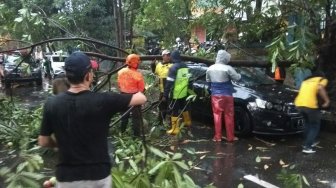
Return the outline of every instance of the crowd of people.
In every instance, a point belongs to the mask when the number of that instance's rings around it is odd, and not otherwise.
[[[65,61],[65,77],[54,79],[53,84],[53,90],[54,96],[49,98],[44,105],[41,129],[38,139],[39,146],[50,147],[57,147],[59,152],[59,160],[56,168],[57,188],[78,187],[111,187],[112,182],[110,174],[111,165],[107,145],[108,130],[111,118],[118,113],[124,114],[121,121],[121,132],[125,132],[131,113],[133,134],[136,138],[141,135],[140,127],[143,121],[142,117],[141,106],[146,102],[144,77],[138,69],[141,62],[140,56],[136,54],[128,55],[125,62],[127,66],[118,72],[117,80],[120,93],[106,93],[92,92],[90,88],[94,80],[94,70],[96,66],[88,56],[81,52],[73,52]],[[187,65],[183,62],[179,51],[162,50],[162,62],[153,61],[151,65],[152,71],[159,77],[160,99],[158,121],[163,124],[169,115],[171,129],[167,130],[167,134],[175,135],[180,133],[181,126],[188,127],[192,125],[191,118],[186,99],[188,95],[189,71]],[[234,113],[233,86],[231,80],[238,80],[242,77],[228,63],[232,57],[226,50],[218,50],[215,63],[206,70],[206,80],[209,84],[214,121],[214,136],[212,140],[216,142],[222,142],[222,123],[225,122],[226,138],[227,142],[231,143],[239,140],[234,135]],[[320,74],[313,74],[302,82],[299,93],[294,102],[304,117],[306,130],[303,153],[314,153],[313,146],[319,130],[320,118],[317,104],[319,94],[322,98],[321,106],[325,107],[329,105],[330,101],[325,89],[328,81]]]

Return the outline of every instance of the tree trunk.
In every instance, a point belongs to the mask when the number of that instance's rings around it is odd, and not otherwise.
[[[329,96],[331,100],[331,110],[336,110],[336,105],[334,101],[336,100],[336,87],[334,87],[336,84],[335,74],[336,72],[336,19],[332,19],[331,12],[331,6],[332,6],[330,1],[327,2],[329,2],[325,8],[326,10],[326,23],[325,34],[324,39],[322,45],[320,45],[319,56],[319,60],[318,65],[321,70],[325,73],[329,81],[327,88]]]
[[[118,34],[119,38],[119,48],[124,48],[124,41],[125,43],[124,34],[124,29],[125,31],[124,22],[124,17],[122,7],[122,1],[120,0],[118,0],[118,15],[119,17],[118,22],[120,30]]]
[[[116,43],[115,45],[120,48],[121,47],[121,43],[120,32],[121,32],[120,21],[121,17],[120,19],[119,13],[118,2],[120,0],[113,0],[113,14],[115,22],[116,34],[115,43]],[[117,56],[119,57],[121,56],[120,52],[117,52]]]
[[[130,2],[131,4],[130,8],[131,6],[130,16],[129,29],[130,37],[129,35],[130,45],[131,49],[133,46],[132,47],[133,43],[133,28],[135,17],[134,13],[135,7],[135,2],[134,1]]]
[[[256,0],[256,4],[255,11],[256,13],[260,13],[261,12],[262,4],[262,0]]]

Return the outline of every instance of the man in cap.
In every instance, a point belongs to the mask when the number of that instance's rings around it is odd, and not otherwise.
[[[126,109],[131,106],[144,104],[147,99],[141,92],[131,95],[127,95],[112,93],[96,93],[89,90],[93,79],[92,67],[88,56],[81,52],[73,52],[65,61],[65,65],[66,77],[71,85],[68,91],[59,94],[48,99],[44,106],[43,115],[40,134],[38,138],[38,145],[46,147],[58,147],[59,155],[58,163],[56,167],[56,178],[58,182],[55,187],[62,188],[85,187],[106,188],[110,188],[112,183],[111,176],[111,167],[110,158],[108,152],[108,131],[111,118],[115,114]],[[54,134],[55,137],[50,136]]]
[[[138,69],[140,62],[141,64],[140,56],[136,54],[131,54],[127,56],[126,61],[127,67],[124,68],[119,71],[118,72],[118,79],[117,77],[119,89],[122,94],[132,94],[140,92],[144,92],[145,88],[145,84],[144,79],[142,74]],[[134,106],[130,113],[126,114],[121,118],[121,132],[125,132],[130,114],[131,112],[132,116],[132,127],[134,136],[140,136],[140,127],[142,124],[143,119],[142,118],[141,105],[137,105],[139,106]]]
[[[156,63],[156,61],[153,61],[151,65],[152,71],[153,73],[159,77],[159,84],[160,94],[159,98],[160,102],[159,107],[159,114],[158,119],[160,124],[162,124],[166,118],[167,110],[167,101],[162,101],[163,94],[166,81],[167,80],[168,72],[170,68],[173,64],[171,62],[170,55],[170,51],[168,50],[163,50],[162,55],[162,62]]]
[[[231,58],[231,54],[224,50],[219,50],[216,59],[215,64],[210,66],[206,72],[206,80],[209,84],[211,92],[211,98],[213,114],[214,118],[215,130],[215,135],[213,141],[217,142],[221,141],[222,137],[222,119],[224,115],[227,140],[228,142],[232,142],[238,138],[234,138],[234,102],[232,94],[233,92],[233,86],[231,80],[240,80],[241,76],[228,64]]]
[[[188,94],[189,76],[189,70],[186,64],[182,62],[180,54],[178,50],[176,50],[171,53],[171,59],[174,64],[173,64],[169,70],[167,78],[166,85],[164,89],[163,98],[162,100],[165,101],[168,99],[170,100],[171,114],[171,124],[172,128],[166,133],[175,135],[180,132],[180,123],[179,118],[181,111],[182,113],[185,127],[191,126],[191,121],[190,114],[186,105],[187,105],[186,99]]]
[[[313,70],[312,75],[307,77],[302,83],[300,87],[299,92],[294,102],[297,108],[302,115],[304,120],[304,140],[302,153],[311,154],[317,151],[312,149],[319,143],[316,139],[320,130],[321,118],[321,114],[320,107],[325,108],[330,105],[330,99],[327,92],[326,88],[328,81],[325,76],[323,72],[319,71],[316,67]]]

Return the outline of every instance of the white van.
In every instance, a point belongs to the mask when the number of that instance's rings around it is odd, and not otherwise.
[[[69,56],[59,53],[53,53],[55,54],[46,55],[46,56],[51,62],[51,67],[53,72],[52,73],[53,78],[57,77],[58,75],[63,74],[65,73],[64,69],[65,59]]]

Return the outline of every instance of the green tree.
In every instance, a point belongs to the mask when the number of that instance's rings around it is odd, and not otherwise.
[[[150,1],[141,1],[141,13],[137,17],[135,24],[138,29],[141,30],[151,31],[156,34],[167,44],[172,44],[177,36],[189,41],[190,37],[190,29],[192,18],[191,12],[193,8],[193,2],[195,1],[185,0],[162,1],[160,0],[152,0]]]

